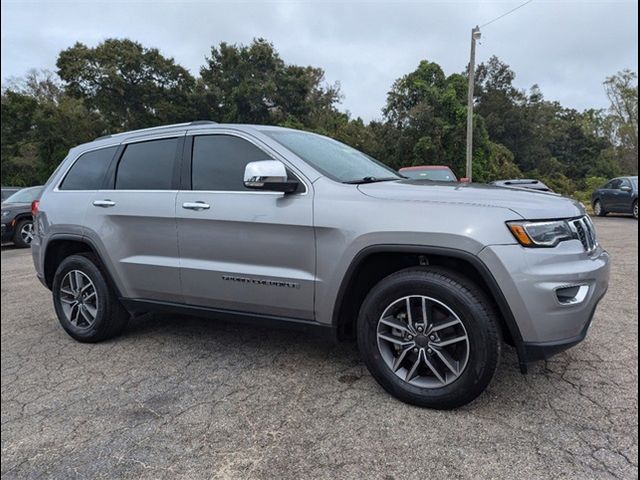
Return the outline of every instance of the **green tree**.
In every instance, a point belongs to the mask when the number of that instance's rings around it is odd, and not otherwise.
[[[604,84],[605,90],[610,101],[609,118],[611,127],[609,131],[611,141],[617,148],[620,162],[625,172],[638,174],[638,95],[637,74],[630,70],[623,70],[605,80]]]
[[[200,71],[201,78],[198,85],[199,103],[199,110],[203,116],[223,122],[235,122],[265,124],[280,124],[284,122],[298,122],[306,126],[318,127],[319,118],[329,113],[337,113],[334,106],[340,98],[339,85],[328,86],[324,84],[324,73],[322,69],[285,64],[271,43],[263,39],[257,39],[247,46],[222,43],[217,47],[212,47],[210,56]]]
[[[194,118],[195,111],[193,94],[195,79],[186,69],[176,64],[172,58],[164,57],[156,48],[146,48],[136,42],[126,39],[109,39],[92,48],[78,42],[72,47],[61,52],[57,61],[58,73],[64,84],[66,92],[72,97],[82,99],[91,110],[100,114],[110,131],[119,131],[190,120]]]
[[[101,134],[105,127],[98,114],[89,111],[81,100],[65,95],[58,80],[49,72],[32,71],[23,79],[12,81],[2,93],[2,119],[1,123],[2,135],[1,150],[3,183],[21,186],[27,186],[44,182],[65,156],[72,146],[88,141]]]

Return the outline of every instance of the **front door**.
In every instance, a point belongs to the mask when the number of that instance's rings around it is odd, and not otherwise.
[[[299,192],[291,194],[253,191],[243,186],[244,168],[248,162],[272,159],[273,155],[268,154],[251,138],[228,133],[187,136],[182,181],[183,189],[178,193],[176,207],[183,297],[188,304],[234,311],[312,320],[315,270],[315,244],[312,220],[312,192],[309,185],[302,184]]]

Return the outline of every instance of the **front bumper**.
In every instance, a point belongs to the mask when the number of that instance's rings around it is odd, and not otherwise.
[[[1,242],[3,243],[12,242],[14,233],[14,226],[15,222],[12,220],[5,223],[3,220],[1,227]]]
[[[532,249],[514,245],[502,245],[487,247],[478,255],[492,272],[508,303],[521,335],[520,355],[522,363],[545,359],[575,345],[584,339],[591,323],[597,306],[608,288],[610,268],[608,253],[598,246],[592,253],[585,252],[580,241],[568,241],[549,249]],[[580,288],[580,295],[567,301],[560,293]]]

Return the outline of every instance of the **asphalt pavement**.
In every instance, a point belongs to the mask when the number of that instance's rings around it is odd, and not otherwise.
[[[335,344],[297,333],[166,314],[145,315],[131,322],[122,337],[96,345],[79,344],[66,335],[55,318],[50,294],[36,279],[29,251],[3,246],[1,256],[1,478],[189,478],[333,479],[476,478],[638,478],[638,222],[622,217],[595,220],[601,242],[614,257],[610,290],[597,311],[589,336],[583,343],[545,363],[535,364],[527,376],[520,375],[514,351],[507,348],[498,372],[488,390],[473,404],[453,412],[433,411],[405,405],[385,393],[367,372],[353,343]]]

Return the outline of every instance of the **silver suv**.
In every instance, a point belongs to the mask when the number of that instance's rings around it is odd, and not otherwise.
[[[53,293],[54,307],[62,326],[76,341],[98,342],[121,332],[130,316],[157,310],[213,316],[233,321],[251,321],[324,332],[336,338],[355,338],[369,371],[385,389],[403,401],[433,408],[453,408],[470,402],[487,387],[498,365],[503,340],[515,347],[523,373],[527,365],[571,347],[584,339],[597,305],[608,287],[609,256],[597,243],[594,226],[579,203],[556,195],[490,186],[408,180],[358,150],[319,135],[284,128],[195,122],[107,136],[72,149],[48,182],[39,203],[34,205],[35,229],[32,251],[38,277]]]

